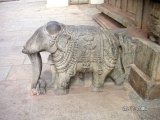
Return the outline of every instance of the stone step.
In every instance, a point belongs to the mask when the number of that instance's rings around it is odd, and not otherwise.
[[[126,28],[124,26],[113,19],[103,13],[99,13],[95,15],[93,16],[95,17],[93,17],[95,21],[103,27],[109,29]]]
[[[99,5],[97,5],[97,9],[98,9],[105,14],[117,21],[126,27],[131,27],[136,26],[135,16],[133,14],[127,13],[117,8],[105,3]]]
[[[147,39],[147,32],[135,27],[129,27],[127,28],[125,27],[121,24],[110,17],[106,15],[103,13],[99,13],[95,15],[94,15],[93,19],[102,27],[107,29],[111,29],[109,30],[114,33],[119,32],[123,32],[121,31],[125,32],[125,31],[127,32],[129,36],[134,37],[138,38],[137,37],[145,39]]]

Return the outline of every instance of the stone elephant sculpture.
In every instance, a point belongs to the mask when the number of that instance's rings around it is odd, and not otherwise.
[[[44,51],[48,51],[50,53],[49,58],[49,62],[51,65],[51,70],[53,79],[55,79],[54,84],[55,94],[60,95],[67,94],[69,86],[70,79],[78,72],[82,73],[87,72],[93,72],[93,78],[91,90],[96,92],[101,91],[105,80],[106,76],[110,76],[114,79],[115,76],[116,76],[115,82],[120,85],[123,81],[123,79],[119,80],[119,78],[129,73],[125,73],[122,57],[123,50],[119,39],[119,35],[112,33],[108,30],[99,27],[87,26],[82,26],[84,25],[79,26],[67,25],[62,24],[55,21],[52,21],[39,28],[27,42],[22,51],[23,53],[28,54],[32,64],[33,77],[31,81],[31,95],[45,94],[45,89],[46,85],[45,81],[40,78],[42,67],[42,62],[40,52]],[[118,72],[111,73],[114,71],[114,67],[118,69],[115,71],[122,71]],[[133,61],[131,59],[128,65]],[[127,49],[124,46],[123,48]]]

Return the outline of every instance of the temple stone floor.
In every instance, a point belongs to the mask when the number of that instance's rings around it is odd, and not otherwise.
[[[31,64],[27,56],[21,53],[22,47],[25,43],[31,36],[36,29],[41,26],[45,24],[49,21],[58,21],[66,24],[81,25],[86,25],[99,26],[92,18],[95,14],[99,12],[94,5],[71,5],[67,7],[55,8],[46,8],[45,6],[46,4],[44,0],[19,0],[21,1],[3,2],[0,3],[0,72],[0,120],[142,120],[158,120],[160,117],[160,100],[144,101],[137,95],[127,81],[123,85],[119,86],[115,86],[113,82],[105,82],[104,92],[97,93],[89,92],[89,90],[91,83],[89,80],[82,86],[74,84],[70,87],[70,94],[62,96],[55,96],[52,90],[48,90],[46,95],[36,96],[30,96],[29,92],[31,75]],[[47,80],[51,80],[51,75],[47,61],[48,53],[44,52],[43,51],[42,55],[44,66],[43,64],[43,69],[42,78]]]

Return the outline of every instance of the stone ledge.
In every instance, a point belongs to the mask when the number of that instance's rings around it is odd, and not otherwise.
[[[95,15],[94,15],[93,19],[99,24],[103,27],[109,29],[125,28],[125,27],[113,19],[103,13],[99,13]]]
[[[158,83],[150,80],[152,79],[148,76],[137,67],[136,65],[132,64],[131,67],[131,69],[129,77],[129,82],[134,89],[139,95],[140,96],[145,100],[147,100],[160,99],[160,83]]]
[[[146,39],[138,38],[134,38],[137,44],[136,54],[135,59],[135,65],[139,68],[146,74],[150,77],[152,81],[159,82],[160,82],[160,46]]]

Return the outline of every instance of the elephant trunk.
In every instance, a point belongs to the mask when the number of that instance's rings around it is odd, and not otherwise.
[[[43,51],[41,46],[42,46],[39,41],[38,43],[37,40],[35,40],[32,38],[28,40],[25,46],[23,46],[23,50],[21,51],[25,54],[32,54],[37,53]],[[40,44],[40,45],[39,46],[39,44]]]
[[[32,66],[32,76],[31,85],[31,89],[37,89],[38,86],[36,86],[40,84],[38,83],[39,81],[42,69],[42,61],[40,53],[41,51],[40,41],[38,42],[36,42],[40,39],[37,39],[38,33],[39,32],[35,32],[35,34],[33,34],[33,35],[27,42],[24,47],[22,51],[23,53],[27,54],[31,62]]]
[[[41,73],[42,69],[42,61],[40,53],[35,53],[33,54],[28,54],[29,57],[31,61],[32,67],[32,76],[31,85],[31,89],[35,88],[36,89],[38,82],[38,81],[40,78]]]

